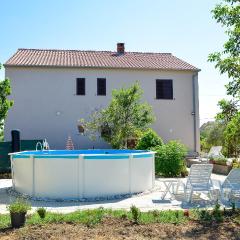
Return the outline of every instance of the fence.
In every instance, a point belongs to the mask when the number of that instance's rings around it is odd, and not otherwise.
[[[8,154],[12,152],[12,142],[0,142],[0,173],[9,172],[11,169],[10,158]],[[20,141],[21,147],[21,151],[31,150],[35,150],[37,142],[42,142],[42,140],[22,140]]]

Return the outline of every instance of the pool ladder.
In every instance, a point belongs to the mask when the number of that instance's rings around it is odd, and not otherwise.
[[[40,150],[43,151],[43,146],[41,142],[37,142],[36,147],[36,151],[38,151],[38,146],[40,146]]]
[[[38,151],[38,146],[40,146],[40,151],[46,150],[50,150],[49,144],[48,143],[46,139],[44,139],[43,143],[39,142],[37,142],[36,147],[36,151]]]

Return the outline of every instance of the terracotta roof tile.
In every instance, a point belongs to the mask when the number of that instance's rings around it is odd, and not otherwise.
[[[123,54],[119,54],[115,52],[105,51],[90,51],[70,50],[24,49],[19,49],[5,64],[6,67],[13,66],[36,67],[83,67],[106,68],[120,68],[145,69],[168,70],[187,70],[198,71],[199,69],[176,57],[169,53],[152,53],[130,52],[126,52]]]

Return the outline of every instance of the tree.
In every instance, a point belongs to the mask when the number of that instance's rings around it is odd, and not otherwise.
[[[225,125],[223,123],[216,121],[215,122],[215,123],[213,127],[209,133],[207,140],[207,144],[210,146],[217,146],[221,145],[220,146],[224,145],[224,135]]]
[[[218,102],[218,106],[220,107],[220,112],[216,115],[215,119],[217,120],[209,122],[203,124],[200,129],[201,150],[205,151],[209,151],[210,147],[219,145],[223,146],[223,153],[228,156],[230,156],[233,154],[234,148],[230,142],[225,139],[226,135],[224,134],[225,130],[228,125],[228,123],[238,114],[239,104],[238,106],[238,101],[234,99],[230,100],[223,99]]]
[[[215,9],[212,10],[213,16],[216,21],[226,28],[226,34],[228,35],[228,39],[223,46],[223,51],[210,54],[208,60],[216,63],[215,67],[219,69],[221,74],[226,73],[228,74],[228,77],[232,79],[226,86],[228,94],[234,96],[239,96],[240,90],[240,4],[240,0],[224,0],[221,4],[216,5]]]
[[[154,118],[151,107],[146,103],[142,103],[141,100],[142,94],[143,92],[137,83],[129,88],[122,88],[118,90],[113,90],[112,95],[112,99],[108,107],[104,109],[94,112],[90,117],[90,121],[87,122],[83,119],[80,120],[88,133],[91,136],[95,135],[100,132],[103,139],[107,142],[111,144],[113,148],[127,148],[127,143],[128,139],[135,138],[140,135],[140,133],[148,129],[149,125],[154,121]]]
[[[7,116],[8,111],[11,106],[13,105],[13,101],[7,99],[7,97],[11,94],[11,90],[10,83],[9,79],[5,79],[2,81],[0,81],[0,136],[2,136],[2,139],[0,140],[3,140],[3,131],[4,121]],[[1,68],[1,63],[0,65],[0,70]]]
[[[219,121],[212,121],[203,124],[200,129],[200,130],[201,150],[206,151],[210,151],[208,150],[212,147],[210,146],[216,146],[220,145],[223,146],[224,144],[224,136],[225,124]]]
[[[206,137],[210,134],[209,133],[213,128],[215,124],[215,121],[209,121],[201,125],[200,130],[200,135],[204,138],[208,138]]]
[[[220,127],[216,130],[220,130],[221,134],[222,135],[218,136],[218,133],[213,132],[214,130],[210,133],[212,133],[217,137],[214,139],[220,139],[217,141],[220,141],[223,148],[224,146],[223,151],[225,155],[230,156],[234,155],[236,152],[236,147],[233,142],[226,138],[226,132],[225,132],[227,127],[232,120],[238,113],[239,105],[238,106],[238,101],[234,99],[230,100],[223,99],[218,102],[218,106],[220,107],[221,112],[217,113],[216,117],[216,121]],[[210,140],[211,142],[211,137]]]
[[[236,100],[229,100],[223,99],[218,102],[218,106],[220,107],[221,112],[217,113],[216,118],[216,119],[221,121],[226,124],[237,114],[238,110],[238,101]]]
[[[234,155],[232,156],[236,157],[239,155],[240,151],[240,116],[240,112],[236,114],[228,124],[224,132],[224,135],[227,146],[228,144],[230,149],[231,147],[231,155]]]

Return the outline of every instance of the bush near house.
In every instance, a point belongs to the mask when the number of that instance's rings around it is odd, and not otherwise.
[[[136,149],[141,150],[152,150],[156,151],[155,160],[155,174],[164,176],[165,177],[173,177],[180,176],[184,177],[188,175],[188,172],[184,161],[186,153],[186,149],[184,145],[176,141],[171,141],[164,145],[164,143],[160,136],[156,132],[149,128],[141,137],[137,144]]]
[[[159,135],[154,131],[152,129],[148,129],[141,137],[138,142],[136,148],[136,149],[141,150],[149,150],[157,146],[159,146],[163,145],[163,141]]]
[[[154,150],[156,151],[155,162],[155,169],[156,173],[165,177],[175,177],[180,176],[182,172],[186,172],[186,168],[185,161],[184,161],[187,151],[185,146],[179,142],[177,141],[171,141],[166,144],[161,146],[157,146]]]

